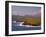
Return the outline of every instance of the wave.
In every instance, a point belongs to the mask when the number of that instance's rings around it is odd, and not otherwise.
[[[19,22],[13,21],[14,24],[15,22],[15,26],[19,26],[30,27],[39,27],[41,26],[37,26],[27,25],[23,25],[24,22]]]

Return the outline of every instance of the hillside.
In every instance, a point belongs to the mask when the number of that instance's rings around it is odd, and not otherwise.
[[[13,15],[12,18],[12,20],[19,22],[24,22],[24,25],[32,25],[36,26],[41,24],[41,18],[39,17],[35,17],[27,16],[23,16]]]

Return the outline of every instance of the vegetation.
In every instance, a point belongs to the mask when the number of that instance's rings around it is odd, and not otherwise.
[[[41,24],[41,18],[39,16],[38,18],[36,17],[32,18],[34,17],[28,17],[24,16],[26,17],[22,16],[17,16],[19,15],[15,16],[12,16],[12,19],[16,21],[20,21],[19,22],[23,21],[25,23],[22,25],[30,25],[37,26]]]
[[[22,21],[24,21],[24,25],[32,25],[36,26],[41,24],[41,19],[39,18],[27,18]]]

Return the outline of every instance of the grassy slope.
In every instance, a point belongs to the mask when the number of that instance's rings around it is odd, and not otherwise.
[[[36,26],[41,24],[41,18],[39,17],[25,17],[27,16],[23,17],[25,16],[20,16],[16,15],[18,16],[13,15],[12,17],[14,17],[11,19],[18,21],[23,21],[24,23],[24,25],[32,25]]]

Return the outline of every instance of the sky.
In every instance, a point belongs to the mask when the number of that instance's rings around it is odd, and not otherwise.
[[[31,16],[38,15],[38,17],[41,13],[41,7],[37,7],[31,6],[18,6],[12,5],[12,15],[18,15],[22,16],[29,15],[33,15]]]

